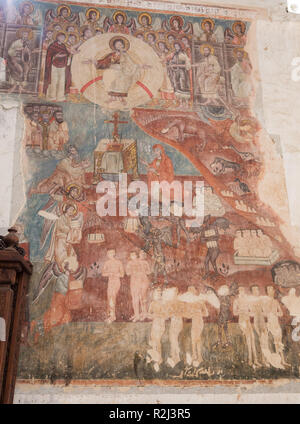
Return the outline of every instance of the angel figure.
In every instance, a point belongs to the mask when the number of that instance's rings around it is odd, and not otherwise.
[[[29,25],[27,26],[36,25],[42,25],[42,17],[40,9],[35,10],[34,6],[30,1],[25,1],[20,3],[17,10],[12,4],[9,4],[7,18],[7,22],[19,25]]]
[[[152,18],[150,14],[146,12],[142,12],[144,13],[139,14],[138,19],[139,26],[138,30],[146,32],[147,31],[151,31],[153,30],[152,25]]]
[[[165,32],[162,28],[162,23],[160,18],[156,17],[153,23],[153,19],[152,17],[149,13],[145,12],[141,13],[140,13],[137,20],[139,24],[139,27],[138,27],[136,32],[140,32],[143,33],[151,31],[160,31],[164,34],[163,35],[162,39],[164,39]]]
[[[34,295],[32,303],[34,305],[38,302],[50,284],[54,282],[51,302],[49,307],[41,318],[36,321],[34,319],[31,323],[31,332],[34,336],[35,343],[38,341],[38,337],[50,331],[55,326],[66,324],[72,320],[71,310],[76,306],[82,305],[82,297],[84,284],[87,274],[86,268],[79,265],[77,261],[70,257],[66,257],[63,266],[63,270],[60,270],[56,262],[52,262],[47,266],[42,275]]]
[[[225,30],[224,37],[225,35],[225,42],[228,43],[241,46],[245,46],[246,42],[247,42],[246,29],[246,25],[244,22],[240,21],[235,21],[232,26],[232,31],[228,26]]]
[[[207,290],[211,290],[217,297],[220,303],[220,307],[218,316],[217,320],[218,330],[218,342],[213,346],[216,347],[222,345],[223,348],[227,348],[231,344],[229,335],[228,334],[228,323],[230,320],[230,313],[232,298],[238,294],[238,286],[236,282],[232,282],[229,286],[223,285],[217,290],[209,286],[206,286]],[[224,344],[223,332],[225,337],[225,342]]]
[[[194,33],[197,38],[202,42],[220,43],[224,42],[224,33],[223,29],[221,25],[216,26],[215,22],[213,19],[207,18],[202,20],[201,24],[197,23],[194,24]]]
[[[74,13],[72,12],[70,7],[66,5],[61,5],[56,8],[56,13],[51,9],[47,11],[45,17],[45,21],[46,27],[53,26],[56,24],[62,25],[69,24],[79,25],[79,17],[78,13]]]
[[[55,209],[55,213],[43,210],[39,212],[39,215],[46,219],[47,228],[43,230],[41,244],[44,246],[51,232],[51,236],[50,245],[45,256],[45,261],[51,263],[56,262],[60,270],[64,271],[64,262],[67,256],[68,257],[77,262],[77,255],[73,247],[73,244],[77,244],[81,241],[82,235],[83,217],[83,213],[78,211],[77,203],[68,201],[62,203],[61,207]]]
[[[105,32],[119,33],[128,34],[133,34],[136,30],[136,23],[134,18],[131,18],[128,22],[128,19],[126,13],[122,11],[117,11],[113,14],[112,21],[109,17],[105,17],[104,21],[103,22],[103,27]]]
[[[92,8],[88,8],[85,13],[85,15],[82,13],[79,14],[81,23],[81,26],[87,26],[91,28],[94,32],[97,27],[101,27],[101,25],[99,21],[100,19],[100,12],[98,9]]]
[[[169,24],[165,19],[162,23],[162,28],[167,32],[172,32],[176,35],[189,34],[193,34],[193,25],[191,22],[187,22],[184,26],[184,21],[182,17],[180,16],[172,16],[169,21]]]

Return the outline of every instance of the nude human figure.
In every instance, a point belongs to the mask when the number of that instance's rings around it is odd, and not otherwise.
[[[107,260],[103,266],[102,274],[104,277],[108,277],[108,286],[107,290],[108,308],[108,315],[107,322],[111,323],[116,320],[116,315],[115,311],[116,305],[116,299],[118,292],[120,288],[120,278],[124,277],[124,269],[121,261],[115,258],[116,253],[115,249],[107,250]]]
[[[193,310],[192,315],[191,336],[192,346],[192,363],[196,368],[199,364],[203,362],[202,351],[202,334],[204,327],[203,317],[208,317],[208,311],[203,301],[199,301],[196,308]]]
[[[159,367],[162,362],[162,354],[161,339],[165,331],[165,321],[167,317],[166,314],[162,299],[162,292],[160,288],[158,288],[153,291],[153,299],[149,307],[148,316],[152,319],[152,323],[150,335],[149,340],[149,345],[152,347],[147,352],[150,361],[154,361],[154,369],[159,372]]]
[[[145,259],[145,253],[140,251],[140,256],[138,259],[136,252],[131,252],[129,261],[126,267],[126,273],[130,278],[130,287],[132,299],[134,314],[130,319],[134,322],[145,318],[146,310],[146,304],[147,300],[146,296],[149,285],[148,275],[151,273],[150,267],[148,263]]]
[[[251,300],[251,305],[253,317],[254,321],[253,320],[253,325],[254,329],[258,336],[262,354],[262,360],[264,365],[269,367],[271,365],[269,360],[271,352],[270,352],[268,344],[268,332],[265,320],[264,308],[263,307],[264,296],[260,296],[259,286],[252,286],[250,290],[252,295]]]
[[[259,366],[260,364],[258,363],[255,342],[254,334],[250,319],[252,312],[251,305],[249,302],[249,297],[246,293],[244,287],[239,287],[238,292],[238,297],[234,300],[233,305],[233,314],[239,317],[238,324],[244,336],[245,336],[248,353],[248,362],[250,366]]]
[[[182,314],[178,305],[177,294],[178,296],[178,289],[175,287],[169,289],[165,291],[168,295],[168,303],[166,306],[168,313],[171,317],[169,332],[170,352],[170,356],[167,360],[167,363],[172,367],[176,366],[180,359],[179,336],[183,328],[183,321]]]
[[[183,309],[183,313],[184,317],[192,319],[191,332],[191,340],[192,356],[188,351],[186,355],[186,359],[189,365],[193,364],[194,367],[198,367],[203,361],[202,354],[202,334],[204,327],[203,317],[207,317],[208,313],[205,302],[211,303],[211,296],[217,299],[217,307],[220,307],[218,300],[214,294],[211,295],[201,294],[198,295],[197,289],[193,286],[189,286],[186,293],[185,293],[177,298],[186,305]],[[213,299],[214,306],[216,306]]]
[[[147,315],[147,296],[150,284],[149,277],[148,277],[151,273],[151,267],[149,263],[146,259],[147,255],[144,250],[140,250],[139,253],[140,278],[140,286],[139,295],[141,312],[140,317],[141,320],[145,319]]]
[[[297,296],[295,288],[291,288],[288,293],[288,295],[282,297],[281,301],[286,307],[289,311],[291,317],[299,317],[300,315],[300,300],[299,296]]]

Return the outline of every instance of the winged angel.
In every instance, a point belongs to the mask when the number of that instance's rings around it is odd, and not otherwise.
[[[84,28],[86,25],[95,31],[97,30],[98,31],[103,32],[103,27],[106,16],[101,14],[99,10],[95,8],[89,8],[84,12],[79,12],[79,14],[80,28]]]
[[[103,28],[104,32],[118,33],[127,34],[133,34],[135,31],[136,27],[136,23],[134,18],[128,18],[126,13],[122,11],[118,10],[117,11],[113,13],[112,18],[106,16],[103,20]]]
[[[169,19],[169,23],[166,19],[162,22],[162,29],[168,32],[172,32],[181,35],[185,34],[189,34],[192,35],[193,33],[193,24],[190,22],[185,23],[183,18],[180,16],[173,16]]]
[[[138,21],[139,27],[138,25],[137,32],[139,32],[144,33],[150,31],[158,31],[162,29],[162,22],[160,18],[159,17],[155,17],[154,22],[152,17],[148,12],[144,12],[138,15]]]
[[[69,24],[78,25],[79,23],[79,17],[78,13],[76,13],[72,12],[69,6],[65,5],[61,5],[57,7],[56,12],[52,9],[48,10],[46,13],[45,17],[45,21],[46,27],[49,27],[53,25],[51,24]]]
[[[41,248],[44,247],[51,233],[50,245],[45,256],[45,261],[49,263],[44,272],[40,280],[33,302],[35,304],[49,284],[51,280],[54,276],[57,280],[56,284],[66,286],[67,277],[71,272],[73,276],[76,274],[76,278],[84,272],[79,265],[76,253],[72,245],[80,242],[82,236],[83,216],[82,212],[78,212],[77,206],[74,202],[70,202],[50,201],[38,214],[45,219],[41,239]]]
[[[221,25],[216,25],[214,20],[209,18],[205,18],[201,22],[195,22],[193,26],[194,30],[194,36],[200,40],[198,41],[216,43],[220,43],[224,42],[224,31]]]
[[[7,22],[19,25],[33,26],[34,25],[42,25],[42,14],[40,9],[36,9],[32,3],[28,1],[25,1],[20,3],[17,7],[11,2],[8,2],[7,17]]]

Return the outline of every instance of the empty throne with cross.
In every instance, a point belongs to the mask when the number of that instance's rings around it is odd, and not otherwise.
[[[119,113],[115,112],[112,120],[103,121],[107,124],[114,124],[112,139],[101,139],[98,144],[94,152],[94,172],[93,183],[97,184],[102,178],[114,181],[118,181],[118,177],[120,173],[132,174],[132,179],[138,179],[137,158],[137,149],[136,140],[132,139],[124,139],[120,137],[118,129],[119,125],[128,123],[128,121],[119,120]]]

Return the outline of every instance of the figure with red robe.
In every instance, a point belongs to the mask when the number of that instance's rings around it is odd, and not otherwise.
[[[103,22],[103,27],[105,32],[114,33],[130,34],[130,30],[128,29],[132,28],[133,32],[134,32],[136,26],[135,23],[134,19],[131,19],[128,23],[127,20],[127,16],[125,12],[117,10],[113,15],[112,20],[110,18],[106,17]]]
[[[49,100],[54,101],[65,101],[65,94],[69,93],[71,84],[71,76],[70,67],[68,67],[68,58],[70,54],[64,42],[66,37],[63,32],[59,32],[56,36],[56,40],[49,45],[46,56],[44,87],[43,91]]]
[[[153,145],[153,151],[155,156],[154,160],[150,163],[143,162],[147,167],[147,171],[148,189],[150,194],[152,180],[153,181],[157,181],[159,182],[166,181],[171,184],[174,180],[174,170],[173,166],[172,161],[167,155],[162,145],[157,144]]]

